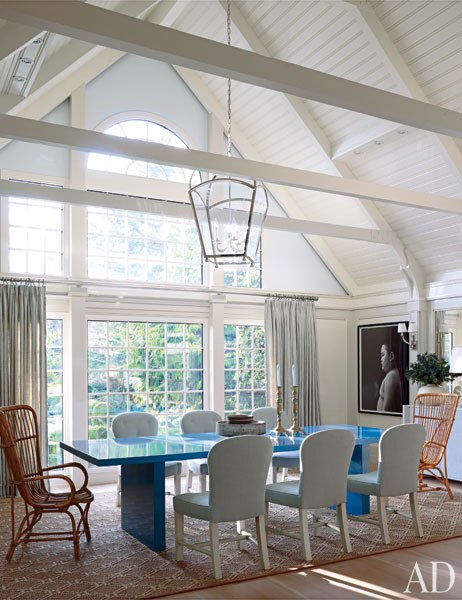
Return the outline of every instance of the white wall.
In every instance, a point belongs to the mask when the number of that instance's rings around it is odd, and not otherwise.
[[[170,65],[132,55],[126,55],[89,84],[87,90],[86,128],[95,129],[110,116],[129,111],[135,111],[157,115],[162,118],[176,128],[175,132],[181,137],[186,133],[185,143],[199,149],[207,150],[208,131],[207,112]]]
[[[40,144],[36,144],[24,142],[13,141],[4,148],[0,150],[0,169],[16,171],[24,171],[30,174],[46,175],[56,177],[67,178],[69,174],[69,150]],[[65,125],[69,125],[69,102],[65,101],[41,120],[45,122]]]

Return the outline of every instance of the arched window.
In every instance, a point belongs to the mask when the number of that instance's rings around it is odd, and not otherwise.
[[[112,155],[91,152],[88,157],[87,168],[94,170],[122,174],[189,184],[193,172],[189,169],[158,164]],[[166,127],[152,121],[140,119],[130,119],[118,123],[104,130],[106,134],[162,144],[186,149],[188,147],[179,136]]]

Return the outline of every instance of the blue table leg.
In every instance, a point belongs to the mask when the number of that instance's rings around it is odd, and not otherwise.
[[[349,470],[349,474],[356,474],[368,472],[370,468],[369,445],[356,445],[354,451]],[[356,494],[347,492],[347,513],[354,515],[368,514],[370,511],[370,505],[369,496],[361,494]]]
[[[166,549],[165,534],[165,466],[163,462],[150,463],[121,465],[121,524],[123,529],[149,548],[156,551],[162,551]]]

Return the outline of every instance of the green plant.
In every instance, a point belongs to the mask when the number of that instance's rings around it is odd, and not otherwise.
[[[418,354],[416,361],[410,364],[409,369],[406,370],[406,376],[410,381],[424,385],[440,385],[446,381],[451,380],[451,377],[449,363],[443,358],[439,358],[435,353],[425,353],[423,354]]]

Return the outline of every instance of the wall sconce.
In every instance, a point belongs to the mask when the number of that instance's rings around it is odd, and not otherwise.
[[[417,326],[415,322],[410,322],[408,328],[405,323],[398,323],[398,331],[404,343],[408,344],[411,350],[417,350]],[[408,339],[406,339],[405,334],[408,334]]]

